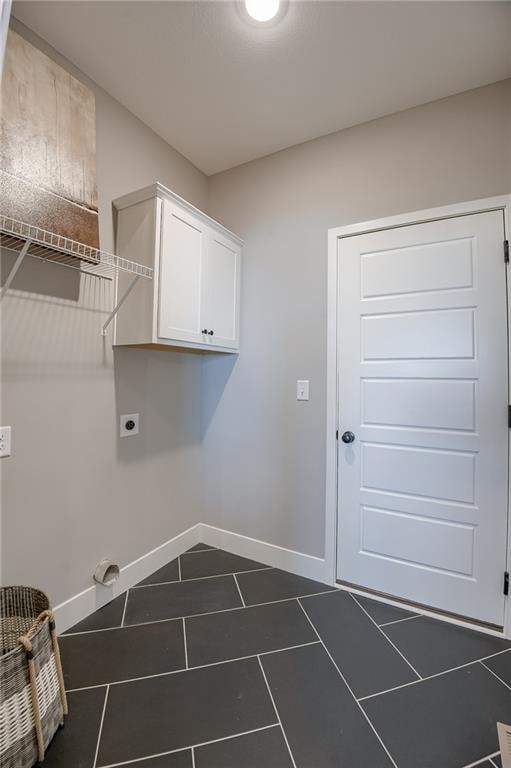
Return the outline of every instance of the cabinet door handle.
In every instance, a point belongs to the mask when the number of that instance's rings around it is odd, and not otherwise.
[[[207,328],[203,329],[202,329],[201,333],[204,334],[208,334],[208,332]]]
[[[208,335],[212,336],[214,335],[214,331],[212,330],[211,330],[207,332],[208,334]]]

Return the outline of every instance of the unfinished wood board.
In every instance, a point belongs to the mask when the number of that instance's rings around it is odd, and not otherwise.
[[[95,98],[92,91],[14,31],[9,30],[2,83],[2,110],[0,122],[1,210],[4,215],[53,231],[94,247],[98,247],[98,229],[95,142]]]

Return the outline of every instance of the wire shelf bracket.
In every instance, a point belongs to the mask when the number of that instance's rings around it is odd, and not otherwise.
[[[113,310],[108,317],[101,330],[101,335],[106,336],[108,327],[116,315],[119,309],[140,279],[142,275],[135,275],[135,276],[127,288],[124,293],[118,301]]]
[[[63,236],[0,214],[0,247],[19,253],[0,291],[0,302],[4,297],[27,255],[51,263],[72,268],[82,273],[96,277],[111,280],[116,279],[121,272],[133,275],[133,279],[117,303],[101,329],[101,335],[106,335],[107,329],[123,303],[141,278],[153,279],[153,268],[78,242]]]
[[[31,245],[31,240],[27,239],[24,244],[15,261],[15,262],[8,275],[3,286],[1,287],[0,292],[0,300],[1,300],[9,288],[14,279],[16,274],[20,268]]]

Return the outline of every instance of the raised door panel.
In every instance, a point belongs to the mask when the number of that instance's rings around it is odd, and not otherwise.
[[[238,310],[240,266],[240,249],[238,245],[210,230],[204,263],[201,326],[209,332],[205,336],[206,342],[212,346],[219,346],[234,349],[238,348]]]
[[[204,267],[204,256],[206,248],[206,227],[199,219],[165,200],[163,204],[163,218],[161,240],[159,288],[158,338],[200,343],[204,340],[201,331],[201,311],[202,271]]]

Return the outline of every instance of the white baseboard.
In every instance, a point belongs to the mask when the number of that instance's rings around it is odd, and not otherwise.
[[[58,631],[62,633],[148,576],[198,543],[202,542],[216,548],[221,548],[241,556],[256,560],[266,565],[282,569],[312,579],[329,583],[325,560],[205,524],[199,523],[178,535],[129,564],[121,568],[119,579],[110,588],[95,584],[58,605],[54,609]]]
[[[199,535],[200,541],[211,546],[221,548],[238,555],[259,561],[266,565],[278,568],[309,578],[326,583],[330,583],[325,560],[299,552],[215,527],[207,524],[200,524],[200,531]]]
[[[200,541],[200,525],[197,524],[183,532],[132,562],[121,568],[119,578],[111,588],[95,584],[58,605],[54,609],[57,627],[60,633],[65,631],[151,574],[192,547]]]

